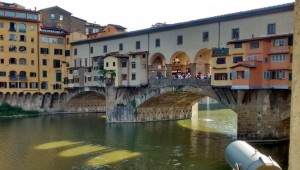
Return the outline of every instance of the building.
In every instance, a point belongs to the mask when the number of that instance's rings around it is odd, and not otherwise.
[[[38,70],[39,66],[39,62],[38,58],[39,52],[38,46],[39,42],[39,34],[40,16],[40,12],[36,11],[28,10],[21,6],[17,4],[12,4],[4,3],[0,2],[0,85],[1,93],[9,95],[14,94],[18,95],[21,94],[37,92],[39,91],[39,74]]]
[[[294,2],[286,4],[263,8],[235,13],[207,18],[180,23],[163,25],[164,26],[155,27],[129,32],[107,36],[97,37],[71,43],[73,50],[74,63],[87,63],[81,66],[88,67],[92,66],[91,59],[96,56],[104,56],[112,52],[118,52],[122,54],[134,53],[144,51],[148,51],[149,55],[147,62],[148,72],[145,76],[149,78],[154,78],[159,75],[170,78],[175,74],[191,74],[193,78],[199,73],[207,75],[211,75],[214,66],[218,71],[218,79],[227,79],[221,86],[231,86],[230,76],[229,72],[233,63],[229,62],[223,63],[222,58],[228,58],[232,54],[219,54],[215,56],[213,49],[224,49],[229,48],[227,42],[251,39],[257,37],[265,37],[293,34]],[[231,52],[238,56],[239,51]],[[244,57],[248,54],[243,52]],[[216,62],[221,63],[216,66]],[[241,58],[236,58],[237,61]]]
[[[109,24],[106,26],[102,27],[98,29],[100,31],[96,32],[95,32],[88,34],[88,38],[90,39],[91,38],[95,38],[107,36],[123,33],[127,32],[126,31],[126,28],[122,26],[113,24]],[[90,28],[89,32],[93,31]],[[95,30],[94,28],[93,32]]]

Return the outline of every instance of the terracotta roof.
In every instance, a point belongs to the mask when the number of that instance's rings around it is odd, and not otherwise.
[[[125,29],[123,30],[128,29],[120,25],[112,24],[107,24],[113,26],[116,28],[121,29]]]

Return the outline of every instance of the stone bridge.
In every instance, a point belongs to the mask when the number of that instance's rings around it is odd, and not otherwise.
[[[160,110],[146,109],[141,109],[140,106],[148,100],[157,96],[172,92],[191,92],[200,96],[198,100],[203,96],[208,96],[219,101],[237,113],[238,121],[238,139],[281,139],[289,137],[290,98],[291,90],[276,90],[272,89],[268,90],[232,90],[229,88],[224,88],[210,87],[210,80],[190,79],[179,80],[177,79],[150,79],[148,86],[135,88],[131,87],[116,88],[112,86],[106,86],[106,107],[107,122],[132,122],[153,121],[157,120],[183,118],[191,117],[192,110],[194,109],[193,104],[197,102],[192,103],[191,107],[183,109],[181,108],[176,109],[172,108]],[[175,112],[174,116],[171,112]]]

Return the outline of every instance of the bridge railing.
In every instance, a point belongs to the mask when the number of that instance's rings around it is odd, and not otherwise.
[[[210,86],[211,84],[211,80],[209,79],[149,79],[149,85],[155,87],[175,86]]]

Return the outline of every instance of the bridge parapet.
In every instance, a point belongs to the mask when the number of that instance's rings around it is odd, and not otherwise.
[[[172,87],[181,86],[192,86],[196,87],[207,86],[211,86],[211,80],[209,79],[149,79],[149,85],[152,87],[164,87],[168,86]]]

